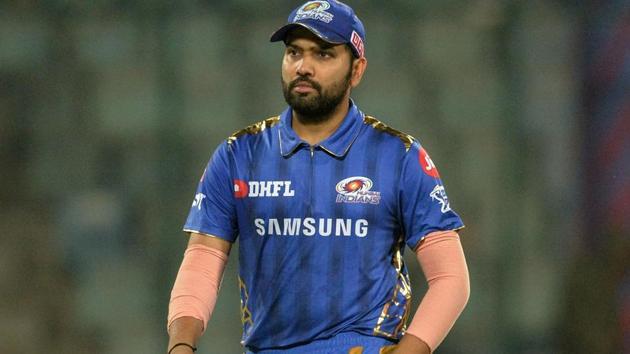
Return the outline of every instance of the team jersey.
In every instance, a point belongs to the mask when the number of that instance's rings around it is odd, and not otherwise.
[[[426,152],[414,138],[391,128],[372,117],[364,115],[351,100],[349,111],[339,127],[329,138],[313,146],[300,139],[291,127],[292,111],[289,107],[279,116],[264,120],[233,134],[216,149],[200,181],[184,230],[215,236],[230,242],[239,241],[239,280],[243,329],[242,344],[252,350],[288,347],[349,332],[398,340],[404,332],[411,302],[411,291],[408,274],[402,257],[405,244],[413,250],[428,233],[443,230],[457,230],[464,226],[461,219],[451,208],[437,169]]]

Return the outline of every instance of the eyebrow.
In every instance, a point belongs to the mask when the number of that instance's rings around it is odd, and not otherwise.
[[[336,44],[325,42],[320,43],[322,44],[318,43],[315,47],[319,50],[328,50],[338,45],[339,44]],[[305,49],[297,45],[292,42],[288,43],[286,43],[286,47],[298,48]]]
[[[336,46],[338,44],[328,43],[330,42],[325,42],[321,45],[319,45],[320,49],[324,50],[329,49],[330,49]]]

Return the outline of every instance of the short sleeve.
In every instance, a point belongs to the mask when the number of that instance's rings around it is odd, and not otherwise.
[[[230,242],[234,242],[238,233],[235,212],[235,208],[233,192],[233,184],[231,176],[231,163],[229,147],[225,142],[216,149],[205,170],[198,185],[196,193],[193,200],[192,205],[183,229],[187,232],[196,232],[216,236]]]
[[[406,153],[403,160],[398,192],[401,205],[402,222],[404,230],[405,242],[410,248],[415,249],[418,243],[428,234],[435,231],[456,230],[464,227],[463,221],[451,208],[444,186],[440,178],[437,168],[425,150],[416,141]]]

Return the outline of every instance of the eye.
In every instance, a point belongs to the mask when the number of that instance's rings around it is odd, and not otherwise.
[[[288,47],[286,50],[286,54],[289,56],[294,56],[298,55],[298,53],[296,49],[294,48]]]
[[[333,56],[333,54],[331,52],[327,51],[321,51],[317,54],[322,58],[332,58]]]

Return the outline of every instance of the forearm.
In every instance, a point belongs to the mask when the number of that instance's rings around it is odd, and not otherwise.
[[[458,234],[453,231],[447,231],[433,233],[427,237],[416,253],[421,266],[429,285],[429,289],[422,300],[414,317],[407,330],[407,335],[412,335],[418,338],[428,345],[431,350],[435,349],[447,335],[467,303],[470,292],[469,277],[465,259]]]
[[[169,342],[167,350],[173,349],[171,354],[180,353],[188,353],[193,350],[188,345],[195,347],[198,340],[204,331],[216,303],[223,273],[227,260],[227,253],[230,249],[219,249],[203,244],[190,244],[186,251],[171,293],[169,308],[167,329],[169,336]],[[187,344],[176,346],[180,343]]]
[[[202,334],[203,326],[202,321],[193,317],[186,316],[174,320],[168,330],[169,338],[168,348],[169,350],[179,343],[187,343],[194,347],[197,347],[197,343]],[[171,354],[178,354],[191,353],[192,349],[187,346],[181,345],[172,350]]]

